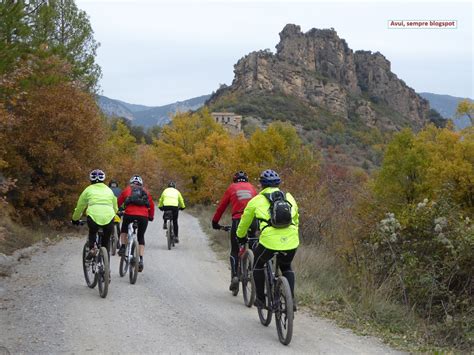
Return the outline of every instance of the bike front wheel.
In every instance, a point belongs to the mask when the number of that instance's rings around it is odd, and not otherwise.
[[[82,258],[83,268],[84,275],[86,283],[88,287],[93,288],[96,286],[97,282],[97,273],[95,269],[95,263],[94,259],[88,260],[86,258],[89,252],[89,243],[87,240],[83,248]]]
[[[271,296],[272,298],[271,292],[270,279],[269,281],[267,269],[265,275],[265,282],[264,286],[265,298],[265,308],[257,308],[260,321],[262,325],[267,326],[271,323],[272,317],[272,307]]]
[[[137,279],[138,271],[139,258],[138,255],[138,244],[136,240],[134,240],[131,246],[130,260],[129,265],[129,280],[131,284],[135,284]]]
[[[277,306],[275,312],[276,327],[279,339],[282,344],[287,345],[291,342],[293,330],[294,309],[293,308],[293,299],[288,281],[285,277],[281,276],[278,279],[276,287],[276,298],[275,302]]]
[[[104,298],[107,296],[109,283],[110,279],[110,272],[108,255],[107,251],[105,247],[101,247],[99,250],[99,254],[97,258],[98,272],[98,283],[99,293],[102,298]]]
[[[129,266],[129,260],[127,254],[122,256],[121,256],[120,260],[119,269],[119,274],[122,278],[126,274]],[[125,253],[129,252],[128,251],[127,249]]]
[[[252,307],[256,297],[255,284],[253,277],[253,271],[254,255],[252,250],[247,250],[246,254],[241,261],[242,285],[242,290],[244,302],[247,307]]]

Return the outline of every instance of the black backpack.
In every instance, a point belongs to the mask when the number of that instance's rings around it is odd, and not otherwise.
[[[150,206],[147,192],[146,192],[142,186],[134,185],[135,186],[131,186],[131,192],[130,196],[127,197],[125,201],[125,206],[127,206],[131,204],[139,206],[145,206],[149,208]]]
[[[292,224],[292,215],[291,213],[292,205],[286,198],[286,194],[281,191],[275,191],[271,193],[262,194],[269,200],[270,204],[269,212],[270,214],[270,220],[264,221],[268,224],[262,230],[269,226],[276,228],[286,228]]]

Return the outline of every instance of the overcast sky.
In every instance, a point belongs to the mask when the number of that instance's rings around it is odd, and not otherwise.
[[[158,106],[210,93],[218,88],[220,83],[231,84],[233,77],[233,65],[243,56],[252,51],[268,48],[275,52],[275,46],[279,41],[279,33],[287,23],[299,24],[304,33],[312,28],[334,28],[353,50],[361,49],[381,52],[392,64],[392,71],[418,92],[428,92],[473,98],[473,6],[470,1],[460,2],[348,2],[244,0],[172,1],[130,0],[76,0],[79,7],[89,14],[96,38],[101,43],[97,59],[102,68],[103,74],[101,85],[104,95],[131,103]],[[387,21],[393,19],[458,20],[458,28],[441,30],[427,29],[387,29]]]

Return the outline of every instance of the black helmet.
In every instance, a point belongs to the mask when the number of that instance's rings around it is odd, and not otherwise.
[[[95,169],[91,171],[89,175],[89,178],[92,184],[93,183],[104,182],[105,180],[105,174],[102,170],[98,169]]]
[[[108,185],[110,187],[118,187],[118,182],[116,180],[112,179],[112,181],[111,179]]]
[[[273,170],[269,169],[262,172],[259,178],[259,182],[261,183],[262,187],[276,187],[280,185],[281,181],[281,179],[279,175]]]
[[[170,181],[168,184],[168,187],[175,188],[176,188],[176,183],[174,181]]]
[[[239,182],[248,182],[248,178],[247,174],[243,171],[239,171],[235,173],[233,177],[233,181],[234,183]]]

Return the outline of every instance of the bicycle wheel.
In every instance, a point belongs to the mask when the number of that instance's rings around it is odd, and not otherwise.
[[[86,283],[88,287],[93,288],[96,286],[97,282],[97,274],[94,269],[94,260],[86,260],[86,256],[88,255],[89,251],[89,243],[87,240],[85,244],[84,244],[82,256],[83,270]]]
[[[172,237],[172,232],[171,227],[172,229],[171,221],[169,220],[165,223],[167,223],[167,230],[166,234],[167,238],[167,244],[168,250],[171,250],[173,235]]]
[[[102,298],[104,298],[107,296],[109,283],[110,273],[109,263],[107,251],[105,247],[101,247],[99,250],[99,254],[97,258],[98,262],[98,283],[99,293]]]
[[[256,296],[255,285],[253,277],[253,271],[254,255],[251,249],[247,251],[241,263],[242,277],[242,286],[243,296],[244,302],[247,307],[252,307]]]
[[[277,281],[276,290],[275,294],[276,298],[275,302],[277,305],[275,312],[276,326],[279,339],[282,344],[287,345],[291,342],[293,329],[293,321],[294,317],[293,306],[293,300],[290,287],[288,281],[284,276],[280,276]]]
[[[112,256],[114,256],[116,255],[117,247],[117,241],[118,243],[117,237],[114,232],[111,236],[110,239],[110,252]]]
[[[136,240],[134,240],[131,247],[132,248],[131,253],[131,259],[129,263],[129,279],[131,284],[135,284],[137,279],[138,271],[139,258],[138,255],[138,244]]]
[[[265,288],[264,293],[265,291],[265,303],[266,309],[262,308],[257,308],[260,321],[262,325],[267,326],[271,323],[272,317],[272,307],[271,296],[272,298],[271,291],[271,287],[268,273],[268,269],[265,269],[265,285],[264,283]]]
[[[128,247],[125,252],[125,255],[121,256],[120,260],[119,269],[119,274],[122,278],[126,274],[129,266],[128,253]]]

